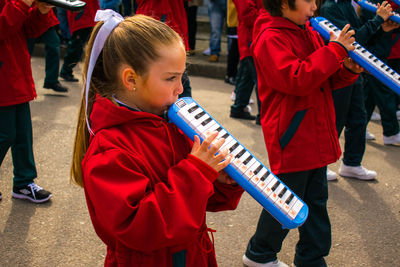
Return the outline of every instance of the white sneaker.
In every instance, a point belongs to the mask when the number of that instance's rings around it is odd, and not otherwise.
[[[328,181],[332,181],[337,180],[337,173],[328,169],[327,170],[327,179]]]
[[[371,133],[368,131],[366,131],[366,140],[375,140],[376,139],[375,135]]]
[[[266,263],[258,263],[253,261],[246,257],[244,254],[242,260],[244,265],[248,267],[289,267],[288,265],[283,262],[282,262],[278,260],[273,261]]]
[[[376,113],[375,110],[372,114],[370,119],[374,121],[380,121],[381,119],[381,117],[379,113]]]
[[[390,136],[387,136],[383,135],[383,139],[384,145],[400,145],[400,133],[398,133],[398,134]]]
[[[206,56],[210,56],[210,52],[211,54],[209,46],[207,49],[203,51],[203,55]]]
[[[344,177],[348,177],[355,178],[362,180],[372,180],[376,178],[377,174],[375,171],[369,170],[365,168],[362,166],[348,166],[346,165],[342,162],[339,169],[339,174]]]
[[[397,110],[396,113],[398,121],[399,119],[400,121],[400,110]]]
[[[236,93],[233,91],[232,90],[231,99],[233,101],[235,101],[236,97]]]

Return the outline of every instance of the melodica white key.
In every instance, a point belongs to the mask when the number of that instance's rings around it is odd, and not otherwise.
[[[304,223],[308,215],[308,206],[297,196],[249,151],[196,102],[191,97],[184,97],[175,102],[169,109],[168,113],[168,117],[171,122],[177,125],[187,136],[193,140],[195,135],[198,135],[202,142],[206,137],[206,133],[214,131],[218,131],[218,138],[224,138],[225,142],[220,149],[220,151],[226,148],[233,157],[231,163],[224,169],[228,175],[232,178],[257,201],[262,205],[265,210],[275,217],[277,221],[281,223],[283,228],[291,229],[298,227]]]
[[[383,62],[378,58],[372,54],[366,49],[356,42],[354,42],[355,50],[348,52],[349,56],[362,67],[372,75],[395,92],[400,95],[400,75]],[[311,25],[314,29],[321,34],[322,37],[329,40],[329,32],[333,32],[337,37],[341,31],[327,19],[322,17],[310,18]]]

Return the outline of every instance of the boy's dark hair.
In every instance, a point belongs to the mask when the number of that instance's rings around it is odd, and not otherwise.
[[[295,0],[268,0],[263,0],[263,3],[266,10],[273,16],[282,16],[282,4],[286,1],[289,6],[290,9],[295,10]]]

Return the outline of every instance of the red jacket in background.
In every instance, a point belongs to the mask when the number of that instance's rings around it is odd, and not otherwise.
[[[237,34],[238,32],[238,44],[240,57],[240,61],[246,57],[252,56],[252,53],[250,49],[250,46],[252,42],[253,28],[255,22],[259,14],[261,9],[264,9],[263,2],[262,0],[233,0],[237,11],[238,21]]]
[[[395,33],[392,35],[392,39],[394,40],[397,39],[397,42],[396,40],[394,45],[393,45],[389,56],[388,59],[395,59],[400,58],[400,43],[399,33]],[[399,7],[400,8],[397,4],[390,0],[388,2],[390,3],[393,9],[393,10],[398,11]]]
[[[277,174],[282,173],[303,171],[322,167],[334,162],[340,157],[341,152],[335,125],[335,114],[332,97],[332,90],[345,87],[355,82],[358,76],[348,71],[343,67],[342,60],[347,56],[347,52],[339,44],[331,43],[326,46],[317,32],[312,30],[308,22],[304,29],[282,17],[270,15],[264,11],[258,18],[254,30],[254,38],[252,46],[253,56],[257,71],[259,96],[262,103],[261,110],[262,128],[272,171]]]
[[[27,38],[34,38],[39,36],[51,26],[55,23],[53,10],[46,14],[41,14],[36,7],[31,8],[21,1],[4,0],[0,0],[0,106],[9,106],[28,102],[34,99],[36,95],[31,67],[30,56],[27,47]]]
[[[182,38],[184,42],[187,51],[189,49],[188,42],[188,33],[187,16],[185,11],[184,6],[183,0],[137,0],[138,7],[136,13],[137,14],[142,14],[153,17],[153,18],[164,22],[179,34]]]
[[[67,15],[69,27],[71,35],[76,31],[81,29],[93,27],[97,24],[94,20],[96,13],[100,8],[99,1],[97,0],[83,0],[86,4],[85,8],[81,11],[77,12],[67,11]]]
[[[192,143],[175,125],[158,116],[149,113],[132,111],[124,107],[118,107],[107,99],[98,97],[91,113],[91,125],[95,135],[91,137],[90,145],[82,164],[85,194],[92,222],[97,234],[107,246],[106,266],[172,267],[172,254],[186,250],[186,266],[197,267],[217,266],[213,246],[207,233],[206,218],[206,211],[217,211],[236,208],[243,190],[241,187],[222,184],[215,181],[219,174],[202,161],[193,156],[189,155]]]

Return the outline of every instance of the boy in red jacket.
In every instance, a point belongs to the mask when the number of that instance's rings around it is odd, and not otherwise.
[[[54,15],[51,10],[52,6],[44,3],[33,0],[0,0],[0,118],[0,166],[9,148],[11,148],[14,170],[13,189],[12,196],[15,198],[27,199],[36,203],[41,203],[49,200],[52,196],[50,192],[44,190],[32,181],[37,177],[32,145],[32,127],[29,102],[34,99],[36,95],[31,68],[30,57],[27,47],[27,38],[34,38],[40,35],[50,27],[51,20]],[[34,2],[35,7],[31,7]]]
[[[328,191],[326,177],[326,166],[338,160],[341,153],[335,126],[335,114],[332,97],[332,90],[346,86],[354,82],[362,68],[352,62],[347,55],[348,50],[353,50],[354,31],[348,31],[350,25],[346,25],[337,39],[331,34],[329,45],[325,45],[318,33],[311,28],[308,21],[317,9],[316,0],[264,0],[264,5],[269,14],[265,12],[259,16],[254,27],[252,50],[258,77],[259,95],[261,102],[261,124],[268,153],[271,170],[309,206],[309,215],[306,221],[299,229],[299,238],[293,263],[298,267],[308,266],[326,266],[324,257],[328,255],[331,243],[331,231],[327,207]],[[288,232],[267,211],[262,211],[255,234],[250,240],[242,262],[248,266],[288,267],[277,259],[282,243]]]

